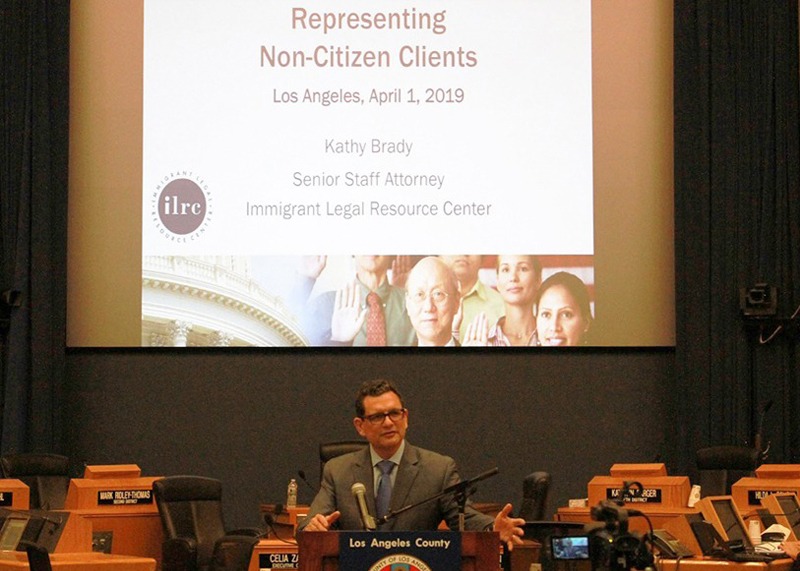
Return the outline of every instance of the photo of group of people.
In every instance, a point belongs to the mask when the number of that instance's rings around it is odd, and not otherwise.
[[[196,346],[355,347],[539,347],[563,347],[595,344],[594,257],[590,255],[425,255],[219,256],[147,256],[143,258],[142,284],[142,346]]]
[[[297,264],[298,285],[292,290],[302,330],[310,346],[399,346],[492,347],[535,346],[564,347],[590,344],[594,318],[593,285],[577,274],[593,279],[591,256],[479,255],[383,256],[382,255],[350,256],[336,271],[340,283],[329,279],[326,285],[320,285],[331,261],[327,256],[304,256]],[[582,258],[575,268],[574,258]]]

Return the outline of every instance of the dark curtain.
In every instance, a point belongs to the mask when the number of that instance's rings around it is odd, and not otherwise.
[[[676,389],[673,403],[680,417],[675,454],[682,459],[685,471],[693,469],[694,451],[701,446],[724,444],[752,444],[764,418],[763,440],[772,442],[767,462],[800,462],[800,442],[798,332],[797,322],[743,317],[740,307],[740,291],[764,282],[778,288],[778,318],[789,318],[800,302],[800,151],[798,143],[798,0],[756,1],[676,0],[674,25],[676,332]]]
[[[2,120],[2,142],[0,154],[0,292],[16,291],[21,295],[19,307],[4,308],[11,319],[0,334],[2,375],[0,442],[2,453],[29,451],[60,451],[61,431],[58,414],[65,369],[67,171],[68,155],[69,0],[3,0],[0,4],[0,41],[2,60],[0,97]]]

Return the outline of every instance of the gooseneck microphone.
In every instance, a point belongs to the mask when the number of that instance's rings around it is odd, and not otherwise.
[[[499,469],[495,467],[480,474],[470,479],[460,481],[445,488],[442,493],[445,494],[453,492],[462,492],[472,487],[476,483],[495,475],[499,473]]]
[[[475,490],[474,484],[492,476],[500,472],[496,467],[468,480],[463,480],[449,486],[439,493],[412,504],[407,505],[396,511],[392,510],[375,520],[378,524],[383,524],[397,516],[407,511],[429,502],[434,501],[446,496],[451,495],[456,498],[459,504],[459,529],[463,531],[464,508],[468,496],[472,494]]]
[[[298,470],[298,475],[301,481],[302,481],[316,494],[319,490],[308,481],[310,480],[307,479],[305,471],[301,469],[302,470]]]
[[[368,531],[372,531],[376,530],[376,523],[374,518],[369,512],[366,500],[366,489],[364,483],[357,482],[352,485],[351,490],[358,506],[360,516],[364,530]]]

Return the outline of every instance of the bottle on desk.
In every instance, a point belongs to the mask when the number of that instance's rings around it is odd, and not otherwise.
[[[295,479],[291,479],[288,485],[287,490],[287,499],[286,504],[287,508],[296,508],[297,504],[298,485]]]

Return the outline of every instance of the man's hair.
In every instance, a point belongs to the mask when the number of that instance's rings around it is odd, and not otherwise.
[[[376,397],[389,392],[394,392],[398,397],[403,408],[405,408],[402,396],[394,385],[390,381],[383,379],[375,379],[363,383],[357,393],[355,404],[356,415],[361,418],[365,415],[364,399],[367,397]]]

